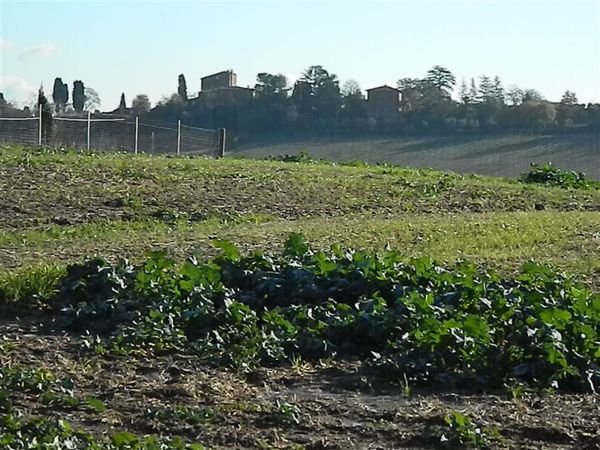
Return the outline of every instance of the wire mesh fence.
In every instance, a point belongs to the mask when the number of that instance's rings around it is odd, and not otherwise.
[[[183,125],[179,122],[175,123],[151,122],[135,118],[113,117],[105,115],[90,115],[86,117],[38,117],[22,118],[0,117],[0,145],[37,145],[58,148],[70,148],[100,151],[121,151],[137,153],[187,155],[223,156],[225,144],[225,129],[207,129]]]
[[[17,144],[28,145],[35,145],[39,143],[39,133],[40,127],[38,118],[33,117],[31,118],[0,118],[0,144],[3,145]]]

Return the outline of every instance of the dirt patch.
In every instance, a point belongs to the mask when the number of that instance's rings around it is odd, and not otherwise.
[[[175,354],[152,357],[108,357],[95,355],[86,350],[83,337],[65,334],[51,334],[30,319],[13,319],[0,322],[1,345],[0,364],[5,367],[23,366],[47,369],[61,378],[71,378],[75,384],[75,394],[81,398],[100,399],[107,409],[101,412],[80,406],[65,408],[43,405],[32,394],[19,394],[14,406],[29,416],[59,417],[99,436],[125,430],[138,434],[176,435],[215,448],[294,448],[318,449],[377,448],[383,449],[402,448],[422,449],[442,447],[441,438],[448,430],[443,419],[451,411],[461,411],[479,423],[496,429],[502,435],[495,448],[600,449],[600,398],[596,395],[561,395],[528,396],[513,400],[506,394],[478,394],[458,392],[427,392],[378,382],[359,372],[358,365],[352,362],[267,368],[244,373],[213,366],[193,356]]]

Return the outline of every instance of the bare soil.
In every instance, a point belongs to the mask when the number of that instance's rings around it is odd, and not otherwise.
[[[452,410],[462,411],[478,423],[497,430],[502,437],[493,444],[493,448],[544,449],[600,449],[600,396],[589,394],[526,395],[516,399],[505,393],[434,392],[398,385],[383,384],[361,372],[356,362],[309,364],[237,372],[213,366],[193,356],[174,354],[151,357],[109,357],[96,355],[85,349],[82,336],[47,332],[47,327],[36,320],[12,318],[0,322],[1,349],[0,364],[48,369],[60,377],[74,379],[78,398],[95,397],[107,406],[103,413],[83,407],[65,408],[43,405],[33,395],[21,394],[14,406],[29,415],[61,418],[98,436],[125,430],[138,434],[176,435],[215,448],[396,449],[449,448],[440,441],[449,431],[443,419]],[[295,420],[283,411],[281,405],[292,405],[298,408]],[[200,417],[185,413],[176,411],[196,411]]]

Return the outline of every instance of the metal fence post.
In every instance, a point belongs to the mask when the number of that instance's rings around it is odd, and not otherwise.
[[[225,152],[226,134],[226,130],[225,128],[221,128],[218,130],[219,134],[219,139],[217,151],[217,158],[221,158],[224,157]]]
[[[43,104],[39,103],[39,121],[38,140],[38,144],[41,148],[42,144],[42,105]]]
[[[136,117],[135,120],[135,139],[134,154],[138,155],[138,149],[139,129],[139,117]]]
[[[90,149],[91,128],[91,111],[88,111],[87,126],[87,151],[91,150]]]
[[[180,156],[180,152],[181,136],[181,120],[178,120],[177,129],[177,156]]]
[[[153,130],[151,133],[151,153],[154,154],[155,152],[155,134]]]

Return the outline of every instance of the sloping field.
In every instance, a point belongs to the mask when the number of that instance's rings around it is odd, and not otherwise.
[[[594,237],[600,209],[600,190],[578,191],[524,184],[518,181],[424,170],[378,167],[356,167],[264,161],[192,159],[122,155],[95,155],[44,152],[10,149],[0,155],[0,268],[17,268],[45,262],[72,262],[94,253],[140,258],[154,244],[182,255],[198,246],[206,253],[206,241],[213,236],[225,234],[241,245],[276,246],[291,231],[304,230],[325,248],[335,242],[360,245],[375,249],[387,243],[412,255],[421,254],[450,261],[462,258],[472,239],[492,228],[505,238],[482,242],[480,247],[468,251],[472,258],[514,266],[528,256],[546,254],[544,261],[563,260],[591,270],[596,266],[594,251],[599,241]],[[434,249],[423,244],[439,239],[446,243]],[[487,250],[493,247],[498,249],[495,257]],[[591,259],[581,258],[580,250]],[[511,243],[522,248],[516,252]]]
[[[550,162],[557,166],[567,170],[582,171],[594,180],[600,180],[600,133],[574,135],[544,135],[520,134],[484,137],[444,137],[365,139],[341,142],[329,141],[317,141],[269,144],[232,149],[232,154],[253,157],[261,157],[273,155],[294,154],[305,151],[315,157],[335,161],[363,160],[371,163],[384,162],[413,168],[431,168],[462,173],[473,173],[492,176],[517,177],[528,170],[531,162],[539,164]]]
[[[0,448],[67,448],[76,450],[329,449],[416,449],[493,448],[594,449],[600,447],[600,189],[566,189],[483,176],[377,166],[342,166],[325,163],[291,163],[237,159],[177,158],[0,148]]]

